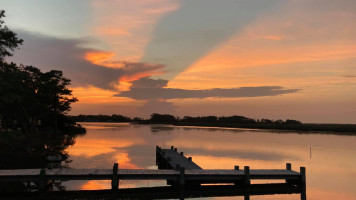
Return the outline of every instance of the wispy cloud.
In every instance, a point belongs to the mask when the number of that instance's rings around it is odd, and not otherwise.
[[[343,75],[343,77],[348,78],[356,78],[356,75]]]
[[[121,97],[126,97],[131,98],[137,100],[150,100],[159,99],[166,100],[173,99],[196,98],[209,98],[213,97],[220,98],[227,98],[250,97],[275,96],[285,94],[298,92],[298,89],[285,89],[279,86],[272,86],[250,87],[230,88],[226,89],[220,88],[200,90],[190,90],[174,88],[163,88],[168,84],[163,80],[158,80],[148,79],[146,78],[133,83],[133,87],[131,87],[129,91],[124,91],[114,96]],[[146,83],[144,87],[138,86],[145,82],[149,82],[152,87],[148,87]]]

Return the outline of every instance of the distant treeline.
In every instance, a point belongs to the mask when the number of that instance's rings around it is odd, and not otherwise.
[[[149,119],[137,118],[139,117],[131,118],[126,116],[114,114],[112,115],[83,115],[71,116],[72,119],[77,122],[131,122],[154,123],[162,123],[166,124],[185,123],[226,123],[249,124],[281,124],[298,125],[302,124],[300,121],[288,119],[285,121],[279,119],[274,121],[269,119],[260,119],[254,120],[256,119],[247,118],[243,116],[225,116],[221,117],[211,116],[203,116],[195,117],[185,116],[182,118],[167,114],[161,114],[153,113]]]
[[[149,119],[137,118],[139,117],[131,118],[126,116],[114,114],[115,115],[85,115],[71,116],[72,120],[79,122],[133,122],[145,124],[170,124],[184,126],[201,126],[224,127],[242,128],[263,129],[291,130],[304,131],[321,131],[344,132],[356,132],[356,125],[350,124],[305,124],[297,120],[291,119],[284,120],[258,119],[246,118],[248,117],[233,115],[235,116],[223,116],[219,117],[215,116],[201,116],[197,117],[185,116],[182,118],[175,116],[167,114],[161,114],[153,113]]]

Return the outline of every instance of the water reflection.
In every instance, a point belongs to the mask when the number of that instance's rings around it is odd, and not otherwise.
[[[247,200],[251,198],[257,198],[262,195],[276,197],[275,195],[282,195],[282,194],[295,197],[294,199],[306,200],[305,192],[302,188],[294,187],[287,184],[261,184],[259,185],[252,185],[248,188],[238,189],[234,186],[230,185],[212,186],[204,186],[192,188],[159,187],[139,188],[125,189],[121,189],[117,195],[113,199],[113,192],[110,190],[78,191],[54,192],[48,194],[45,198],[54,199],[107,199],[130,200],[162,199],[170,199],[211,198],[217,198],[222,197],[226,198],[241,199]],[[18,195],[16,199],[32,199],[28,196],[22,196]],[[8,199],[7,196],[3,196],[4,199]]]
[[[179,148],[179,151],[184,151],[186,156],[191,156],[196,163],[205,169],[232,169],[234,165],[249,166],[253,169],[263,168],[270,169],[284,169],[285,163],[290,162],[295,166],[305,166],[307,170],[307,192],[308,199],[335,199],[356,200],[356,192],[353,187],[356,183],[356,161],[353,157],[356,153],[356,137],[333,135],[310,135],[294,133],[284,134],[258,130],[251,130],[223,128],[176,127],[167,125],[147,125],[108,123],[82,123],[87,130],[87,135],[77,138],[77,144],[67,149],[73,162],[68,165],[74,168],[111,168],[113,162],[118,162],[121,168],[138,168],[151,169],[155,168],[155,146],[169,147],[173,145]],[[67,189],[110,189],[110,182],[96,181],[83,181],[81,182],[66,182]],[[120,188],[163,186],[167,184],[162,181],[125,181],[120,183]],[[253,199],[300,199],[300,195],[275,195],[271,196],[254,196]],[[310,146],[313,150],[313,156],[310,158]],[[219,196],[212,199],[220,199]]]
[[[73,134],[49,134],[41,133],[25,135],[14,131],[15,132],[1,133],[0,142],[0,169],[33,169],[59,167],[66,167],[71,161],[66,150],[68,147],[74,145],[77,135]],[[34,182],[0,182],[0,192],[13,192],[36,191],[38,187],[38,183]],[[55,189],[60,190],[66,189],[61,184],[61,182],[57,182],[49,185]]]

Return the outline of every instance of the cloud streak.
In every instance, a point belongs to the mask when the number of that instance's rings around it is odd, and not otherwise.
[[[131,98],[137,100],[165,99],[165,100],[174,99],[197,98],[208,98],[212,97],[221,98],[227,98],[250,97],[275,96],[285,94],[298,92],[298,89],[285,89],[279,86],[264,86],[260,87],[246,87],[225,89],[217,88],[213,89],[197,90],[190,90],[170,88],[132,88],[128,91],[121,92],[121,93],[114,96],[121,97],[126,97]]]

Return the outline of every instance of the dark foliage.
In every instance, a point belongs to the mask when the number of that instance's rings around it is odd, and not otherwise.
[[[12,56],[11,50],[12,52],[16,47],[17,49],[19,45],[22,44],[23,40],[18,38],[17,37],[16,33],[12,32],[6,25],[3,24],[5,23],[3,19],[5,16],[5,12],[4,10],[0,10],[0,61],[4,61],[2,60],[7,56]]]
[[[54,70],[44,73],[38,68],[31,66],[18,66],[13,63],[10,64],[2,62],[0,65],[0,116],[1,124],[5,130],[12,128],[21,128],[22,132],[26,134],[30,132],[37,132],[38,129],[47,130],[64,130],[66,126],[72,126],[76,123],[68,118],[64,115],[71,109],[70,104],[75,102],[78,100],[70,95],[72,91],[67,88],[70,83],[69,79],[64,78],[62,72]]]

